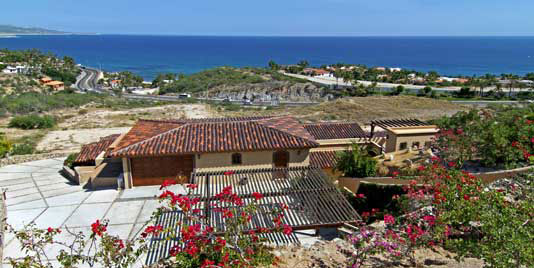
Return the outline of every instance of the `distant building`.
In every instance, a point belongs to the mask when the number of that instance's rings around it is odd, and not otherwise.
[[[386,71],[386,68],[384,67],[375,67],[374,70],[381,71]]]
[[[389,68],[389,71],[394,72],[398,72],[402,71],[402,68],[395,67],[393,68]]]
[[[44,85],[55,91],[60,91],[65,89],[64,87],[64,83],[60,81],[51,81],[44,84]]]
[[[16,65],[18,66],[7,66],[3,71],[2,69],[2,73],[9,74],[24,74],[28,72],[28,67],[26,66],[20,65]]]

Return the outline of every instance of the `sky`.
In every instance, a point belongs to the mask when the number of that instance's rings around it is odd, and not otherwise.
[[[89,1],[69,0],[18,0],[14,1],[2,1],[0,12],[0,23],[18,26],[33,26],[65,31],[108,34],[156,34],[173,35],[302,36],[487,36],[534,35],[534,1],[530,0],[306,0],[192,0],[93,0]]]

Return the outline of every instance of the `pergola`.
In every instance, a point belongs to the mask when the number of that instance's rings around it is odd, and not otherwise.
[[[194,172],[191,177],[191,182],[199,186],[192,193],[192,197],[197,197],[201,200],[197,207],[210,226],[214,228],[216,233],[222,234],[226,228],[225,219],[220,211],[212,208],[211,203],[217,199],[215,196],[228,186],[232,186],[232,191],[244,200],[244,207],[255,200],[251,193],[257,192],[265,196],[257,202],[257,211],[252,217],[248,229],[255,230],[261,228],[274,229],[275,225],[272,221],[271,210],[279,208],[284,204],[288,206],[282,222],[292,227],[294,231],[316,229],[324,227],[338,227],[348,223],[354,223],[360,219],[359,215],[328,177],[321,169],[309,167],[293,167],[284,169],[258,169],[227,172]],[[147,257],[146,263],[152,263],[167,255],[170,248],[179,243],[179,237],[173,241],[160,235],[153,238],[151,244],[152,248]],[[179,223],[188,223],[181,211],[165,212],[158,218],[156,224],[161,224],[164,228],[173,227],[179,228]],[[262,234],[273,244],[298,244],[298,238],[293,234],[289,236],[278,233]],[[239,211],[239,207],[231,207]]]

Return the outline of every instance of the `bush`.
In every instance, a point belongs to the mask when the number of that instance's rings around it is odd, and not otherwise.
[[[42,129],[51,128],[55,126],[56,122],[55,117],[47,115],[42,116],[34,115],[27,115],[25,116],[16,116],[9,121],[8,127],[12,128],[29,129]]]
[[[72,153],[68,155],[68,156],[64,161],[63,165],[69,167],[69,168],[73,168],[74,166],[74,160],[78,157],[79,153]]]
[[[341,152],[337,154],[338,161],[335,169],[344,173],[345,176],[354,177],[366,177],[375,176],[376,170],[377,160],[370,156],[366,150],[362,150],[357,144],[353,144],[351,150]]]
[[[22,155],[33,154],[35,151],[35,144],[31,143],[22,143],[18,144],[14,144],[12,148],[11,153],[13,155]]]
[[[2,158],[4,157],[11,151],[12,147],[11,142],[8,141],[4,133],[0,133],[0,158]]]

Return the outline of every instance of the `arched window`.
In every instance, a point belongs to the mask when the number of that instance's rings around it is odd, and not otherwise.
[[[235,153],[233,154],[232,155],[232,165],[241,165],[242,163],[242,154],[240,153]]]

